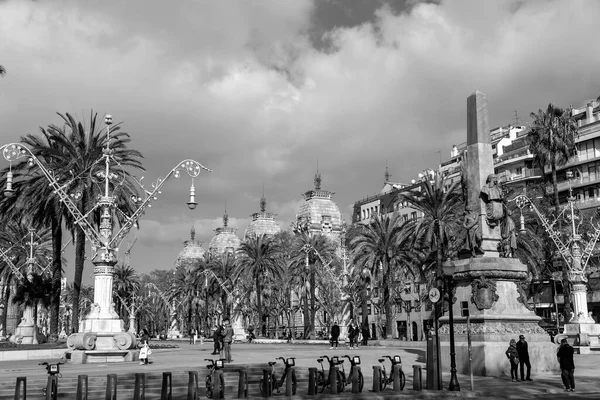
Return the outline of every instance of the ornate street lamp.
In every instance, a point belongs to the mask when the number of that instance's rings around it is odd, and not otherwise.
[[[104,181],[104,191],[94,208],[100,210],[100,224],[97,230],[89,220],[89,214],[82,215],[74,201],[80,198],[81,193],[71,194],[67,192],[76,177],[64,184],[59,183],[57,177],[25,146],[19,143],[10,143],[0,147],[2,154],[12,167],[12,162],[25,158],[30,167],[37,166],[48,181],[53,192],[66,207],[82,230],[87,240],[91,243],[92,253],[91,259],[94,266],[94,303],[92,312],[82,323],[83,335],[68,341],[69,349],[106,350],[128,349],[135,346],[135,338],[125,335],[122,322],[112,306],[112,290],[114,266],[117,262],[118,247],[132,227],[136,224],[152,201],[156,200],[167,180],[171,177],[179,178],[181,171],[186,172],[192,179],[198,176],[202,170],[212,171],[196,161],[188,159],[180,162],[163,178],[157,179],[152,185],[152,189],[146,189],[140,180],[134,180],[144,192],[145,199],[132,194],[131,199],[138,207],[130,216],[125,216],[120,228],[115,234],[113,230],[113,216],[116,209],[116,195],[110,192],[110,182],[119,178],[119,169],[115,172],[111,171],[111,161],[119,166],[118,161],[113,158],[113,151],[110,147],[111,143],[110,130],[112,123],[112,115],[106,115],[105,120],[107,134],[106,147],[98,164],[104,160],[104,168],[94,175]],[[14,195],[12,184],[12,168],[10,168],[4,193],[9,197]],[[188,207],[193,210],[197,204],[195,200],[195,189],[192,182]],[[90,336],[85,333],[96,333]]]

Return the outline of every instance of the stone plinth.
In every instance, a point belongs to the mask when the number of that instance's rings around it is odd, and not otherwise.
[[[589,354],[593,351],[600,351],[600,324],[592,323],[573,322],[565,324],[563,333],[555,336],[555,342],[558,344],[564,337],[573,346],[579,354]]]
[[[468,369],[467,321],[465,310],[470,314],[472,351],[472,366],[474,375],[483,376],[510,376],[510,365],[505,353],[511,339],[519,340],[519,335],[524,335],[528,344],[533,373],[557,371],[556,351],[557,347],[551,340],[550,336],[538,325],[540,318],[526,306],[527,300],[525,293],[519,288],[518,282],[527,277],[527,268],[518,259],[487,257],[454,261],[444,266],[445,274],[452,274],[455,288],[453,308],[457,372],[467,374]],[[440,336],[443,371],[450,369],[448,316],[440,318],[441,326],[439,330]]]

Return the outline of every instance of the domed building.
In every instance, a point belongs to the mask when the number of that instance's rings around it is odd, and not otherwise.
[[[266,212],[266,198],[263,196],[260,201],[260,211],[251,215],[252,220],[246,229],[244,237],[246,240],[252,236],[258,236],[263,235],[273,236],[282,231],[281,229],[274,219],[277,214]]]
[[[175,266],[182,266],[188,268],[192,266],[200,261],[204,258],[205,251],[202,245],[202,241],[195,241],[195,229],[196,228],[192,227],[190,233],[190,240],[183,242],[184,248],[180,252],[175,262]]]
[[[236,233],[237,229],[228,226],[228,216],[226,212],[223,217],[223,226],[215,230],[216,234],[210,241],[208,250],[213,255],[222,254],[226,252],[233,254],[240,246],[241,242]]]
[[[332,199],[334,192],[321,189],[321,174],[317,172],[314,179],[315,188],[304,193],[303,196],[305,201],[298,210],[296,218],[298,225],[310,232],[323,234],[339,245],[342,232],[342,218],[341,213],[337,205]]]

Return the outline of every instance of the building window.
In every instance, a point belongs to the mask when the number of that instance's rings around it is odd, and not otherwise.
[[[403,222],[407,222],[408,220],[408,214],[403,214],[405,215],[402,215]]]
[[[413,212],[411,212],[411,218],[412,220],[416,220],[417,218],[417,212],[415,211]]]
[[[372,313],[371,307],[372,308],[371,304],[368,304],[367,307],[367,314],[369,315],[373,314]]]
[[[519,176],[523,174],[523,168],[521,167],[517,167],[516,170],[516,175],[518,175]]]
[[[468,317],[469,315],[469,308],[468,301],[461,301],[461,316],[464,317]]]

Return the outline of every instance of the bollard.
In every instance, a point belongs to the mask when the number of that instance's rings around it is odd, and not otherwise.
[[[351,392],[353,393],[357,393],[361,392],[361,390],[359,384],[359,377],[360,367],[356,366],[353,369],[351,376],[352,389]]]
[[[309,380],[308,395],[316,395],[317,391],[317,368],[312,367],[308,369],[309,373]]]
[[[107,382],[105,400],[116,400],[117,398],[117,375],[115,374],[108,374],[107,377]]]
[[[330,393],[331,394],[336,394],[338,393],[337,388],[337,372],[338,370],[336,366],[331,366],[329,372]]]
[[[213,398],[218,399],[222,399],[224,398],[225,388],[224,382],[223,371],[221,370],[216,370],[214,374],[214,379],[215,379],[214,383],[215,387],[213,393]],[[223,385],[221,385],[221,382],[223,382]]]
[[[248,396],[248,381],[247,372],[243,369],[239,371],[239,375],[238,390],[237,398],[247,398]]]
[[[170,372],[163,372],[162,377],[161,400],[172,400],[172,373]]]
[[[76,394],[76,400],[87,400],[88,396],[88,376],[86,375],[78,375],[78,378]]]
[[[381,392],[381,366],[377,365],[378,366],[373,366],[373,392],[377,393]]]
[[[393,365],[392,371],[391,371],[393,379],[393,388],[392,388],[394,392],[398,392],[402,390],[401,381],[401,365],[395,364],[397,365]]]
[[[188,391],[187,400],[198,400],[198,372],[194,371],[189,371]],[[214,398],[214,393],[213,396]]]
[[[419,365],[413,365],[413,390],[417,390],[418,391],[422,390],[422,367]]]
[[[134,400],[145,400],[145,391],[146,377],[145,373],[136,373],[135,376],[134,396]]]
[[[285,395],[287,396],[291,396],[295,395],[295,388],[293,384],[296,380],[295,368],[293,367],[292,367],[288,369],[286,377],[286,386]]]
[[[25,377],[17,377],[16,382],[15,392],[14,396],[14,400],[26,400],[26,382],[27,378]],[[22,386],[22,390],[21,392],[21,388]]]
[[[50,375],[48,377],[46,389],[46,399],[49,400],[56,400],[56,399],[58,395],[58,377],[55,375]],[[54,394],[53,396],[53,391],[52,389],[54,386]]]
[[[270,369],[269,369],[263,369],[263,396],[266,397],[271,397],[272,393],[271,371]]]

